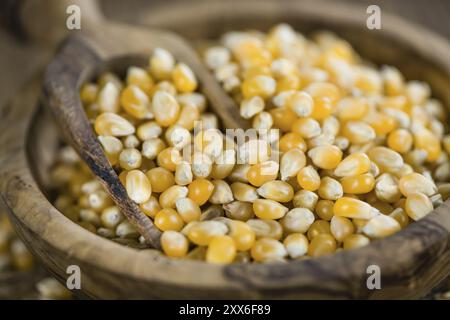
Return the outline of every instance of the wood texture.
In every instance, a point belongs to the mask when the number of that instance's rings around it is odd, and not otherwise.
[[[341,252],[331,256],[279,264],[240,264],[223,267],[200,262],[171,260],[147,250],[139,251],[121,246],[92,234],[69,221],[50,204],[42,192],[46,174],[45,164],[49,163],[57,148],[54,129],[42,109],[33,117],[29,111],[30,105],[35,105],[40,88],[29,88],[14,104],[3,110],[4,121],[0,123],[0,162],[4,164],[0,169],[0,194],[9,208],[13,222],[21,235],[51,272],[60,279],[65,279],[65,268],[71,264],[78,264],[82,271],[82,293],[90,297],[113,298],[305,298],[416,298],[422,296],[450,273],[450,210],[448,201],[425,218],[393,236],[373,243],[363,249]],[[217,36],[226,30],[250,27],[264,30],[277,21],[288,21],[301,31],[309,31],[320,27],[335,30],[350,40],[364,56],[377,62],[397,65],[411,78],[429,81],[433,88],[433,94],[441,98],[449,107],[450,65],[450,45],[438,36],[393,17],[385,16],[384,29],[379,32],[372,32],[364,28],[364,16],[355,15],[361,8],[327,4],[328,11],[323,11],[323,3],[293,4],[288,8],[279,8],[274,2],[260,1],[257,7],[242,3],[227,4],[189,8],[182,4],[165,11],[161,9],[155,13],[156,23],[166,25],[171,21],[171,28],[193,38]],[[366,285],[368,265],[379,265],[381,272],[381,290],[369,290]],[[170,19],[173,10],[184,13],[183,18],[176,21]]]

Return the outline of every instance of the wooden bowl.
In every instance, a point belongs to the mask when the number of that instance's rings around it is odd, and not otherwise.
[[[33,252],[58,279],[65,282],[67,266],[78,265],[82,271],[80,295],[96,298],[300,298],[419,298],[450,274],[450,201],[446,202],[425,218],[388,238],[374,242],[364,248],[351,251],[343,251],[326,257],[273,264],[235,264],[227,266],[210,265],[202,262],[171,260],[147,250],[141,251],[126,247],[92,234],[70,221],[51,205],[46,196],[45,186],[48,180],[48,169],[54,158],[58,145],[58,136],[50,119],[39,105],[39,83],[35,82],[10,105],[3,110],[0,125],[0,194],[8,207],[15,228]],[[139,22],[174,30],[192,39],[215,38],[227,30],[254,28],[265,30],[277,22],[286,22],[303,32],[324,28],[334,31],[350,41],[364,57],[378,63],[396,65],[408,78],[428,81],[432,87],[434,95],[450,107],[450,45],[441,37],[382,12],[382,30],[367,30],[365,8],[321,2],[245,1],[201,2],[203,3],[173,4],[140,14]],[[378,266],[381,273],[381,290],[369,290],[367,285],[371,264]]]

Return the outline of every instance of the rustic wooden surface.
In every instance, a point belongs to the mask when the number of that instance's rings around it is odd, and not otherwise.
[[[5,41],[0,41],[0,67],[3,71],[0,80],[0,105],[16,94],[21,86],[27,81],[32,74],[39,70],[43,63],[49,58],[49,52],[36,46],[24,45],[19,45],[15,43],[5,35],[0,34],[0,39],[8,39]],[[450,13],[448,2],[439,0],[427,1],[423,0],[406,3],[408,1],[368,1],[364,0],[364,2],[372,4],[379,4],[383,10],[387,9],[425,24],[435,30],[440,31],[442,35],[448,38],[450,37],[449,17]],[[130,22],[139,22],[142,17],[145,17],[150,7],[155,1],[132,0],[127,2],[111,0],[104,6],[109,17],[116,18]],[[135,8],[138,13],[135,16],[130,14]],[[156,1],[156,7],[162,1]],[[144,23],[149,23],[146,21],[140,21]]]

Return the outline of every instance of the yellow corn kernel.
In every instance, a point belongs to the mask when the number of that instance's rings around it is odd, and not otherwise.
[[[172,72],[172,79],[175,86],[178,91],[182,93],[189,93],[196,90],[198,84],[195,76],[193,72],[190,67],[183,63],[178,63]]]
[[[290,258],[296,259],[307,254],[308,250],[309,242],[307,238],[307,237],[300,233],[292,233],[285,238],[283,242],[284,245],[288,254]]]
[[[294,191],[291,185],[284,181],[276,180],[271,181],[267,182],[257,189],[257,193],[264,198],[280,202],[288,202],[292,200],[294,195]]]
[[[295,74],[289,74],[280,77],[277,79],[276,92],[278,93],[290,90],[298,90],[302,84],[299,76]]]
[[[319,175],[317,171],[311,166],[307,166],[303,168],[302,168],[297,175],[297,180],[299,185],[304,189],[310,191],[315,191],[319,189],[321,182],[320,176]]]
[[[337,107],[337,116],[341,122],[344,122],[352,120],[359,120],[366,116],[369,110],[368,104],[366,98],[352,97],[349,97],[342,99],[338,102]]]
[[[141,140],[144,141],[155,138],[158,138],[162,133],[162,128],[154,121],[148,121],[139,125],[136,132],[137,137]]]
[[[219,264],[227,264],[232,263],[236,256],[236,245],[233,239],[230,236],[224,235],[222,236],[215,236],[209,244],[206,254],[206,261],[210,263]]]
[[[399,70],[394,67],[388,66],[386,66],[382,68],[381,73],[382,76],[384,81],[385,91],[386,91],[388,95],[393,96],[391,95],[396,95],[404,91],[404,85],[405,87],[403,75],[401,74]]]
[[[414,145],[416,149],[423,150],[427,151],[427,156],[426,160],[430,162],[434,162],[438,159],[441,154],[441,146],[439,138],[432,132],[425,128],[421,128],[414,133]]]
[[[282,155],[280,165],[280,171],[281,179],[284,181],[288,179],[297,175],[301,169],[305,168],[306,162],[306,157],[303,151],[299,149],[295,148],[288,151]]]
[[[281,240],[283,233],[283,229],[281,225],[278,221],[274,220],[249,219],[246,223],[251,227],[255,234],[257,239],[264,238],[271,238],[277,240]]]
[[[160,210],[162,209],[156,197],[152,196],[147,201],[139,205],[139,207],[143,213],[153,219]]]
[[[365,120],[375,131],[377,136],[382,136],[386,135],[397,128],[398,124],[395,118],[386,114],[382,113],[375,113],[368,115],[365,119]]]
[[[238,251],[246,251],[251,249],[255,242],[256,237],[254,232],[250,226],[246,223],[241,221],[230,221],[229,226],[228,224],[230,230],[229,235],[234,241]]]
[[[120,102],[126,112],[136,118],[141,119],[147,117],[150,113],[150,102],[148,97],[145,92],[141,90],[138,86],[134,85],[128,85],[122,92],[120,98]]]
[[[334,84],[323,82],[317,82],[309,85],[305,90],[312,96],[314,103],[314,107],[311,116],[313,119],[320,120],[324,119],[329,116],[333,113],[335,107],[335,103],[339,100],[340,96],[339,90]]]
[[[159,193],[163,192],[176,183],[175,182],[175,181],[173,173],[166,169],[162,167],[156,167],[146,172],[146,175],[152,186],[153,193],[154,192]]]
[[[231,150],[224,150],[220,156],[216,158],[211,170],[210,177],[214,179],[222,179],[222,180],[226,178],[230,175],[234,168],[236,161],[236,154],[235,150],[229,149]]]
[[[307,235],[308,239],[311,240],[320,234],[331,234],[330,223],[329,221],[321,220],[316,220],[310,227],[308,230]]]
[[[413,137],[409,131],[405,129],[400,128],[395,130],[390,133],[389,134],[387,140],[387,146],[395,151],[396,151],[402,154],[407,152],[411,150],[413,143]]]
[[[342,134],[345,137],[353,144],[364,144],[369,142],[373,140],[376,136],[375,130],[368,124],[362,121],[347,121],[343,127]]]
[[[369,244],[370,243],[370,239],[363,235],[359,234],[352,234],[344,239],[343,244],[343,248],[346,250],[355,249],[363,247]]]
[[[176,89],[172,82],[166,81],[160,81],[151,89],[151,93],[150,96],[153,97],[156,92],[160,91],[165,92],[172,96],[175,96],[177,93]]]
[[[256,96],[266,99],[270,97],[275,93],[276,89],[276,81],[271,77],[263,75],[259,75],[254,77],[246,79],[242,84],[242,93],[245,98],[250,98]]]
[[[103,149],[108,160],[112,166],[116,165],[118,163],[119,157],[120,154],[123,149],[123,145],[121,141],[115,137],[111,136],[98,136],[98,139],[103,148]]]
[[[176,201],[181,198],[185,198],[188,194],[188,188],[183,186],[173,185],[160,194],[159,201],[162,208],[175,208]]]
[[[331,234],[323,233],[319,234],[313,238],[312,239],[310,244],[308,248],[308,255],[314,257],[324,256],[325,255],[330,254],[336,251],[336,241]]]
[[[258,66],[252,66],[244,70],[243,74],[243,78],[246,79],[252,78],[258,76],[263,76],[261,75],[268,76],[272,76],[272,73],[269,67],[265,66],[260,66],[256,65]]]
[[[147,71],[141,68],[132,66],[133,67],[129,67],[127,71],[126,82],[129,85],[133,85],[137,86],[144,92],[148,95],[152,94],[151,93],[151,90],[154,84],[154,82],[152,78]]]
[[[231,184],[231,188],[233,195],[236,200],[247,202],[252,202],[258,199],[259,197],[255,187],[252,186],[248,184],[240,182],[235,182]]]
[[[199,120],[200,116],[200,112],[198,107],[189,104],[181,107],[181,109],[178,120],[177,120],[176,124],[181,126],[186,129],[190,131],[194,129],[195,123],[195,122]]]
[[[199,178],[201,179],[196,179],[191,183],[188,186],[188,197],[195,202],[200,206],[206,203],[212,194],[214,190],[214,184],[206,179],[203,179]]]
[[[178,214],[179,214],[185,223],[188,223],[192,221],[198,221],[200,218],[201,214],[201,210],[198,204],[189,198],[179,198],[175,203]]]
[[[173,209],[169,208],[163,208],[163,209],[159,211],[156,215],[154,219],[154,223],[156,227],[162,231],[181,231],[184,225],[184,223],[182,219],[178,213]]]
[[[299,118],[293,123],[292,128],[292,132],[296,133],[302,137],[308,139],[315,137],[321,134],[322,130],[318,121],[312,118]]]
[[[96,135],[103,136],[110,136],[119,137],[131,135],[135,133],[135,127],[128,121],[124,118],[114,113],[108,112],[100,114],[95,120],[95,124],[94,124]]]
[[[341,184],[336,180],[330,177],[325,177],[321,179],[321,184],[318,190],[318,192],[319,196],[323,199],[330,200],[336,200],[342,197],[343,195],[343,188]]]
[[[149,200],[152,191],[152,187],[149,180],[143,172],[138,170],[130,170],[126,176],[126,187],[127,193],[131,200],[139,204],[144,203]]]
[[[388,215],[393,218],[400,224],[401,228],[405,228],[409,223],[409,217],[406,213],[403,208],[396,208]]]
[[[363,231],[368,237],[373,238],[383,238],[391,235],[399,231],[400,231],[401,227],[399,223],[393,218],[387,215],[382,214],[376,216],[369,220],[367,224],[363,227]]]
[[[231,189],[229,185],[226,181],[222,180],[213,180],[212,182],[214,186],[213,192],[209,198],[209,202],[213,203],[214,204],[225,204],[230,202],[234,200],[233,194]]]
[[[279,145],[280,151],[284,153],[294,148],[297,148],[304,152],[306,152],[307,148],[305,140],[298,134],[293,132],[291,132],[284,135],[280,138]]]
[[[298,117],[307,117],[311,115],[313,109],[314,103],[312,98],[307,92],[300,91],[296,92],[295,92],[288,97],[286,102],[286,106],[292,110]]]
[[[322,169],[333,169],[338,166],[342,159],[342,151],[337,147],[333,145],[322,145],[314,148],[308,151],[308,155],[311,159],[314,165]]]
[[[175,66],[175,62],[174,58],[170,52],[164,49],[160,48],[156,48],[153,53],[153,54],[149,60],[149,65],[151,74],[157,79],[160,80],[165,79],[169,79]]]
[[[356,153],[351,154],[342,160],[339,164],[334,171],[334,174],[339,177],[346,177],[364,174],[369,172],[371,166],[371,162],[367,155],[363,153],[356,152]]]
[[[195,222],[192,226],[187,232],[187,236],[190,241],[195,244],[201,246],[205,246],[209,245],[213,238],[217,236],[221,236],[225,235],[228,231],[227,227],[224,223],[217,221],[210,220],[206,221]]]
[[[375,186],[375,180],[372,174],[366,173],[361,175],[346,177],[342,178],[340,182],[341,182],[344,193],[355,194],[364,194],[369,192],[373,190]]]
[[[295,113],[289,108],[285,107],[281,108],[274,108],[270,110],[269,111],[273,119],[273,125],[277,128],[284,132],[292,131],[291,130],[291,129],[293,125],[297,118]]]
[[[286,213],[286,214],[280,221],[282,227],[285,232],[290,233],[303,233],[307,232],[310,227],[314,222],[315,218],[313,213],[309,209],[303,208],[295,208]]]
[[[251,250],[251,255],[254,260],[258,262],[269,261],[275,261],[279,260],[283,258],[288,254],[285,248],[282,243],[274,239],[268,238],[262,238],[257,240]]]
[[[427,215],[433,210],[433,206],[430,200],[425,194],[421,193],[410,193],[406,199],[405,206],[405,210],[409,217],[415,221],[419,220]]]
[[[182,160],[182,158],[180,153],[177,149],[173,147],[169,147],[160,151],[157,155],[157,162],[158,166],[162,167],[172,172],[176,171],[176,167]]]
[[[272,200],[262,199],[256,199],[253,204],[253,208],[255,215],[261,219],[278,219],[283,217],[289,209],[277,202]]]
[[[185,236],[181,233],[176,231],[169,230],[164,232],[161,236],[161,245],[162,249],[167,256],[174,258],[181,258],[187,255],[189,245],[188,241]]]
[[[437,188],[432,180],[418,173],[414,173],[408,174],[400,178],[398,185],[401,192],[407,198],[410,194],[418,192],[425,194],[426,196],[430,196],[437,193]]]
[[[254,186],[259,187],[265,183],[276,179],[278,175],[279,165],[274,161],[265,161],[267,162],[262,162],[251,166],[248,170],[246,176],[249,182]]]
[[[354,226],[350,219],[343,217],[334,216],[331,220],[330,225],[330,229],[331,233],[335,239],[339,242],[341,242],[346,238],[352,234],[354,233]]]
[[[130,170],[139,168],[141,166],[142,162],[142,156],[140,152],[136,149],[132,148],[128,148],[130,149],[125,149],[120,153],[119,158],[119,163],[120,167],[126,170]]]
[[[382,172],[387,172],[392,173],[400,169],[404,164],[403,158],[400,154],[395,151],[385,147],[378,146],[370,149],[367,153],[369,157],[378,167]]]
[[[227,217],[234,220],[245,221],[251,219],[254,215],[252,204],[252,203],[240,201],[233,201],[233,202],[223,205],[223,208]]]
[[[378,214],[379,214],[378,210],[374,208],[367,203],[360,200],[355,199],[347,197],[342,197],[335,202],[333,209],[334,215],[348,218],[363,219],[367,220]]]
[[[80,91],[80,98],[82,102],[85,106],[92,104],[96,102],[99,91],[99,88],[97,84],[91,83],[87,83],[82,86],[82,87]]]
[[[179,117],[180,111],[180,107],[176,99],[170,94],[166,92],[162,91],[156,91],[152,99],[152,110],[154,114],[156,122],[163,127],[167,127],[171,125],[175,124]]]

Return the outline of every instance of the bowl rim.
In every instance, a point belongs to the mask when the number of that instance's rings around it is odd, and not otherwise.
[[[321,285],[317,284],[323,281],[339,282],[343,288],[347,288],[350,282],[354,282],[360,285],[360,293],[365,291],[366,266],[373,264],[379,265],[387,282],[398,288],[400,281],[404,286],[430,288],[423,279],[432,279],[431,266],[441,254],[449,251],[450,209],[450,199],[437,208],[428,216],[390,237],[376,241],[361,249],[339,252],[329,256],[286,263],[266,264],[235,264],[226,266],[212,265],[204,262],[175,260],[126,247],[91,233],[69,220],[52,205],[39,188],[30,169],[27,147],[32,121],[36,113],[30,113],[29,101],[37,101],[39,89],[35,83],[9,107],[4,120],[0,125],[1,131],[6,133],[0,138],[0,161],[3,165],[0,169],[0,194],[10,211],[10,216],[29,231],[39,236],[42,241],[73,258],[106,272],[157,284],[162,284],[175,288],[194,288],[234,292],[246,290],[249,297],[258,297],[261,293],[300,288],[309,288],[315,285],[327,288],[327,284]],[[445,59],[450,51],[450,44],[436,34],[384,12],[383,29],[396,39],[407,41],[408,37],[403,37],[408,30],[419,30],[428,36],[436,49],[432,54],[439,57],[436,62],[450,73],[450,59]],[[353,13],[359,10],[353,5],[333,4],[326,2],[326,6],[343,7],[348,11],[343,15],[340,10],[333,11],[336,18],[350,25],[362,22],[358,17],[347,20],[349,16],[359,17]],[[297,3],[299,10],[314,17],[322,17],[322,13],[318,12],[316,6],[307,6]],[[423,251],[428,251],[427,261],[415,266],[411,262],[423,257]],[[418,51],[429,52],[414,38],[410,44],[416,46]],[[257,4],[267,3],[266,9],[274,9],[273,2],[264,0]],[[40,215],[35,215],[36,207],[41,210]],[[417,278],[417,273],[421,274],[424,278]],[[217,5],[216,10],[220,10],[222,5]],[[361,294],[369,296],[371,291]],[[448,266],[445,273],[450,271]]]

